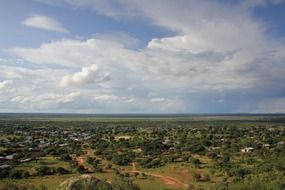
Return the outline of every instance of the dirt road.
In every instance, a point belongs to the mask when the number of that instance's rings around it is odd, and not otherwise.
[[[132,170],[126,170],[122,172],[127,173],[142,173],[140,174],[144,173],[146,175],[158,178],[160,179],[167,185],[173,186],[178,188],[189,189],[189,185],[184,183],[177,179],[173,177],[169,176],[168,176],[157,174],[150,172],[145,172],[137,170],[136,165],[137,164],[133,162],[132,165]]]

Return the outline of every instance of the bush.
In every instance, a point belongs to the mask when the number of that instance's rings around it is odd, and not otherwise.
[[[196,144],[192,146],[190,147],[192,148],[190,148],[193,153],[200,153],[204,151],[205,149],[206,148],[202,145],[200,144]]]
[[[278,176],[280,177],[274,176],[272,173],[270,174],[255,176],[248,177],[240,181],[234,181],[229,184],[225,185],[221,184],[214,188],[214,189],[221,190],[219,189],[236,190],[278,190],[285,189],[285,181],[283,176]]]
[[[200,168],[199,167],[201,163],[199,159],[193,158],[192,160],[191,158],[191,162],[196,168]]]
[[[42,176],[54,174],[55,173],[55,169],[53,168],[51,168],[47,166],[42,166],[38,168],[36,168],[37,174],[38,176]]]
[[[67,154],[64,154],[60,156],[60,160],[65,161],[69,161],[73,159]]]
[[[11,183],[7,182],[9,183],[4,183],[2,184],[1,182],[0,186],[0,190],[47,190],[47,187],[46,187],[42,185],[38,187],[36,187],[33,185],[19,185],[12,183]]]
[[[141,160],[140,164],[141,164],[142,167],[147,168],[156,168],[162,166],[163,164],[160,159],[154,159],[149,158]]]
[[[24,171],[22,170],[12,170],[9,175],[10,178],[16,179],[20,179],[24,177]]]
[[[111,169],[112,168],[112,164],[107,164],[105,168],[107,169]]]
[[[210,181],[210,176],[207,174],[203,176],[203,181]]]
[[[82,174],[87,173],[88,173],[88,172],[83,165],[79,165],[77,168],[77,171]]]
[[[139,186],[135,184],[134,185],[131,181],[127,180],[119,180],[121,181],[116,181],[114,184],[112,189],[115,190],[140,190]]]
[[[103,169],[101,167],[97,166],[95,166],[94,169],[95,172],[102,173],[103,171]]]
[[[69,174],[70,172],[71,171],[64,169],[66,168],[60,167],[59,166],[56,170],[57,173],[60,174]]]
[[[195,172],[194,173],[193,171],[192,176],[195,181],[200,181],[201,179],[201,175]]]
[[[2,179],[8,177],[10,172],[10,169],[4,169],[0,171],[0,179]]]
[[[121,155],[113,154],[112,159],[111,161],[116,164],[118,165],[125,166],[123,165],[127,165],[131,162],[131,158],[130,155],[126,154]]]

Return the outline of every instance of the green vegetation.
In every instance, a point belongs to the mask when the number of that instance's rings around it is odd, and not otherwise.
[[[285,116],[279,115],[264,115],[260,116],[209,116],[153,118],[122,118],[118,119],[110,118],[69,118],[14,118],[8,117],[0,119],[0,189],[56,189],[63,181],[77,178],[83,174],[87,174],[93,176],[96,183],[101,189],[128,190],[140,189],[144,190],[185,189],[214,189],[247,190],[251,189],[272,190],[285,189]],[[87,184],[79,180],[77,185]]]

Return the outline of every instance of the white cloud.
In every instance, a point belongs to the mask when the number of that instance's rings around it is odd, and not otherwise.
[[[108,103],[113,103],[111,104],[117,103],[122,104],[127,103],[125,104],[130,104],[135,102],[135,99],[132,97],[117,96],[113,94],[99,94],[95,96],[94,99],[95,100],[99,102]]]
[[[213,1],[191,1],[179,0],[178,2],[169,0],[146,1],[126,0],[115,2],[111,0],[102,1],[77,0],[73,1],[61,1],[79,7],[90,8],[102,14],[109,16],[123,19],[125,17],[134,15],[149,19],[151,23],[158,25],[177,32],[173,37],[157,38],[150,41],[147,48],[139,52],[133,51],[126,51],[122,46],[117,46],[110,51],[106,48],[110,55],[102,54],[99,55],[101,61],[105,63],[109,63],[116,59],[119,64],[141,74],[145,84],[147,80],[152,81],[150,85],[156,85],[161,88],[168,87],[188,88],[195,91],[212,89],[217,90],[232,90],[242,88],[251,88],[264,80],[264,74],[266,70],[272,66],[264,66],[264,71],[251,71],[252,67],[259,67],[262,63],[255,63],[260,60],[264,60],[277,55],[279,58],[284,56],[284,47],[266,36],[266,28],[263,23],[257,21],[250,16],[249,10],[241,9],[243,2],[235,4],[223,4]],[[266,61],[276,65],[281,66],[281,61],[271,60]],[[275,3],[272,1],[256,1],[256,4],[269,3]],[[107,41],[100,41],[108,47]],[[81,62],[88,63],[82,58]],[[99,56],[93,55],[94,59]],[[94,52],[98,53],[94,47]],[[85,46],[86,43],[80,43]],[[94,39],[91,41],[99,41]]]
[[[125,35],[111,34],[98,34],[87,40],[64,39],[45,43],[36,48],[28,48],[18,47],[11,49],[18,57],[44,68],[64,66],[61,71],[55,71],[51,69],[46,73],[39,69],[34,81],[30,80],[32,73],[21,70],[15,70],[4,72],[5,76],[0,80],[13,79],[23,79],[26,83],[31,82],[39,92],[30,97],[40,96],[54,90],[59,94],[71,93],[71,90],[80,90],[83,99],[79,107],[84,106],[99,109],[125,112],[129,110],[136,111],[178,112],[196,109],[191,107],[192,96],[206,96],[210,91],[211,95],[217,93],[217,97],[210,97],[221,102],[220,97],[226,97],[227,103],[231,100],[225,95],[246,93],[257,88],[265,89],[270,86],[282,86],[284,82],[285,70],[284,62],[285,56],[285,41],[273,39],[268,34],[266,25],[252,17],[250,10],[251,5],[244,9],[242,4],[226,3],[220,4],[219,1],[165,0],[148,1],[130,0],[115,1],[111,0],[75,0],[71,1],[61,0],[64,2],[80,8],[90,8],[99,13],[119,19],[132,16],[141,17],[152,24],[160,26],[172,31],[174,36],[155,38],[149,41],[147,46],[138,50],[130,48],[138,41]],[[26,89],[24,99],[29,96],[30,91]],[[46,89],[38,87],[44,84],[49,84]],[[261,5],[263,1],[257,1],[255,6]],[[152,96],[147,95],[152,92],[160,92]],[[61,89],[58,84],[70,88]],[[110,75],[112,80],[105,82]],[[104,102],[108,104],[108,108],[104,107]],[[86,86],[88,84],[101,84]]]
[[[122,44],[108,40],[96,39],[97,38],[92,38],[85,41],[64,39],[62,40],[42,44],[39,48],[13,48],[12,52],[26,60],[36,64],[46,64],[61,65],[65,66],[74,67],[89,66],[93,64],[102,65],[119,62],[119,61],[126,60],[123,62],[132,61],[127,58],[133,59],[132,56],[133,51],[124,48]]]
[[[94,97],[95,100],[100,101],[107,102],[111,102],[116,101],[120,99],[118,96],[106,94],[101,94],[103,95],[98,95]]]
[[[249,57],[244,57],[245,60],[241,61],[239,56],[232,56],[235,53],[226,51],[216,52],[206,47],[200,52],[196,53],[191,52],[191,48],[190,44],[183,47],[190,52],[177,48],[177,51],[159,48],[149,47],[143,50],[133,50],[127,49],[117,42],[112,42],[95,38],[84,41],[74,40],[65,40],[57,41],[41,45],[41,47],[32,49],[22,48],[14,48],[13,52],[22,58],[34,63],[61,65],[78,68],[85,67],[81,72],[70,74],[61,80],[62,86],[79,85],[92,82],[92,78],[96,75],[96,82],[105,81],[106,77],[106,73],[108,73],[119,82],[127,81],[132,83],[140,81],[151,88],[155,85],[161,88],[167,88],[171,87],[180,88],[190,88],[195,91],[198,89],[227,89],[248,88],[252,86],[258,78],[253,72],[240,77],[239,69],[243,69],[244,63],[252,61],[257,55],[253,54]],[[172,46],[172,43],[165,42],[162,46]],[[100,67],[99,73],[95,67]],[[91,65],[96,65],[90,70]],[[134,77],[130,81],[129,77]]]
[[[125,103],[132,103],[136,100],[133,98],[126,98],[125,101]]]
[[[75,86],[80,86],[96,82],[99,83],[107,81],[111,79],[109,75],[106,73],[102,74],[99,70],[97,65],[94,64],[88,67],[83,67],[81,71],[79,72],[67,75],[62,78],[60,84],[62,87]]]
[[[42,94],[33,96],[17,96],[10,99],[11,102],[26,106],[28,108],[32,107],[34,109],[40,109],[47,110],[58,106],[58,104],[61,104],[73,102],[76,98],[80,96],[80,92],[72,92],[68,94],[64,94],[46,93]]]
[[[10,79],[0,83],[2,87],[0,91],[0,110],[8,110],[10,109],[16,111],[34,111],[39,109],[43,111],[48,111],[52,107],[56,107],[60,105],[70,103],[75,99],[79,98],[78,92],[74,93],[70,90],[68,90],[57,87],[58,82],[62,76],[67,74],[68,72],[63,70],[51,69],[47,68],[37,69],[30,69],[17,66],[4,66],[0,65],[0,81],[4,78]]]
[[[24,25],[30,27],[52,31],[54,31],[64,33],[68,33],[69,31],[65,28],[64,28],[60,22],[53,18],[47,16],[41,15],[34,15],[26,19],[21,23]]]
[[[11,86],[12,83],[13,85],[13,81],[11,80],[4,80],[6,81],[1,81],[0,84],[0,91],[1,91],[5,90]]]
[[[166,101],[166,99],[161,97],[155,97],[157,98],[152,98],[151,97],[150,102],[162,102]]]
[[[93,37],[96,39],[107,41],[114,42],[116,42],[123,45],[124,47],[129,48],[135,47],[139,44],[139,40],[131,36],[127,33],[119,32],[115,32],[117,33],[100,34],[95,34]]]

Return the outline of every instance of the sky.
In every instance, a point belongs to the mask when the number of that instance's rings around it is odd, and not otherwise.
[[[2,0],[0,4],[0,112],[83,113],[285,113],[285,0],[136,0],[12,0],[6,1]]]

